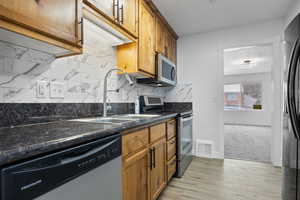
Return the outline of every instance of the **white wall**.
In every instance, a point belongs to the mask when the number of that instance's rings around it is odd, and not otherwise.
[[[270,126],[272,125],[272,120],[271,116],[272,108],[272,96],[273,96],[271,80],[271,73],[263,73],[259,74],[252,74],[234,75],[230,75],[224,76],[224,83],[231,84],[243,82],[247,81],[248,82],[258,82],[262,83],[262,102],[263,110],[240,110],[242,111],[234,110],[224,110],[224,123],[235,124],[255,125]]]
[[[193,98],[195,118],[194,125],[194,129],[195,139],[206,140],[213,142],[214,146],[213,153],[213,157],[224,158],[223,115],[223,50],[227,48],[238,47],[248,45],[267,44],[271,44],[275,47],[279,43],[283,25],[283,20],[275,20],[260,24],[250,25],[212,32],[180,37],[178,44],[178,61],[179,81],[191,81],[193,85]],[[273,67],[280,68],[282,63],[277,61]],[[279,160],[281,155],[274,156]],[[279,132],[277,137],[281,138]],[[279,97],[277,101],[281,101]]]

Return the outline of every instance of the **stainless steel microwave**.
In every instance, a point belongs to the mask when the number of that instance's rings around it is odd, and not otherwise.
[[[157,87],[161,87],[174,86],[177,84],[177,69],[175,63],[174,63],[170,60],[161,54],[156,54],[156,77],[154,78],[139,78],[137,79],[137,83],[149,85]]]
[[[156,62],[157,64],[157,80],[160,82],[168,84],[173,86],[176,85],[177,81],[177,77],[176,66],[173,62],[161,54],[157,54]]]

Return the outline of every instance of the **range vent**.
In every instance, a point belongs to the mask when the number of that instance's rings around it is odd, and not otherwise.
[[[194,150],[194,155],[198,156],[199,157],[206,157],[211,158],[212,156],[213,147],[213,143],[212,141],[200,140],[196,140],[194,146],[195,147]]]

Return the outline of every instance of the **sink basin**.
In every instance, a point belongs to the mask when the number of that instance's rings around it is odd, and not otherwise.
[[[104,117],[88,118],[69,120],[72,121],[82,122],[93,123],[112,124],[122,124],[130,122],[137,121],[143,119],[151,118],[160,116],[161,115],[149,114],[126,114],[122,115],[117,115],[109,117]]]
[[[130,119],[123,119],[108,117],[110,118],[104,118],[98,117],[100,118],[87,118],[81,119],[69,120],[72,121],[82,122],[95,123],[112,124],[121,124],[126,123],[134,121]]]
[[[140,119],[147,118],[159,117],[161,115],[151,114],[124,114],[126,115],[122,115],[116,116],[118,119],[123,118]]]

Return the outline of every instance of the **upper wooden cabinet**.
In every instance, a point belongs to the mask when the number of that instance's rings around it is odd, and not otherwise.
[[[155,75],[155,16],[154,14],[146,4],[143,0],[140,5],[140,12],[139,39],[139,70],[140,70],[147,73],[151,75]]]
[[[94,7],[94,8],[98,9],[106,15],[110,17],[110,18],[117,19],[117,15],[116,12],[118,12],[117,2],[115,2],[112,0],[83,0],[83,2]]]
[[[123,25],[125,29],[129,30],[130,32],[136,36],[138,36],[138,23],[139,19],[138,18],[139,0],[120,0],[121,2],[120,21],[121,25]]]
[[[84,3],[103,15],[107,18],[119,25],[122,28],[135,37],[138,37],[138,16],[139,0],[83,0]]]
[[[177,44],[177,40],[170,32],[166,27],[164,23],[162,22],[160,18],[157,17],[156,20],[156,52],[160,53],[164,55],[168,58],[173,62],[175,63],[177,62],[176,53]]]
[[[162,21],[157,17],[156,20],[156,51],[165,55],[167,54],[166,43],[167,43],[166,39],[167,37],[166,30],[167,30],[164,25]]]
[[[82,45],[81,30],[82,25],[81,6],[80,0],[5,0],[0,0],[0,26],[5,29],[36,39],[55,44],[56,46],[63,47],[73,46],[79,48],[76,53],[79,53]],[[69,49],[75,53],[75,50],[70,47]],[[57,40],[56,44],[53,40]]]
[[[133,43],[124,45],[118,46],[117,51],[117,64],[120,68],[133,75],[141,76],[140,75],[151,77],[154,77],[156,73],[155,66],[155,44],[156,40],[155,33],[155,15],[147,5],[144,0],[140,0],[139,5],[139,36],[138,41]]]
[[[168,43],[166,49],[167,47],[167,56],[172,62],[176,64],[177,62],[177,40],[169,33],[167,37],[168,37]]]
[[[160,14],[158,10],[154,5],[151,0],[137,0],[139,4],[138,29],[138,38],[137,42],[132,43],[118,46],[117,51],[117,63],[118,67],[133,75],[137,77],[149,77],[153,78],[157,75],[155,63],[155,56],[157,52],[161,53],[167,57],[175,63],[176,63],[176,48],[177,35],[163,18]]]

